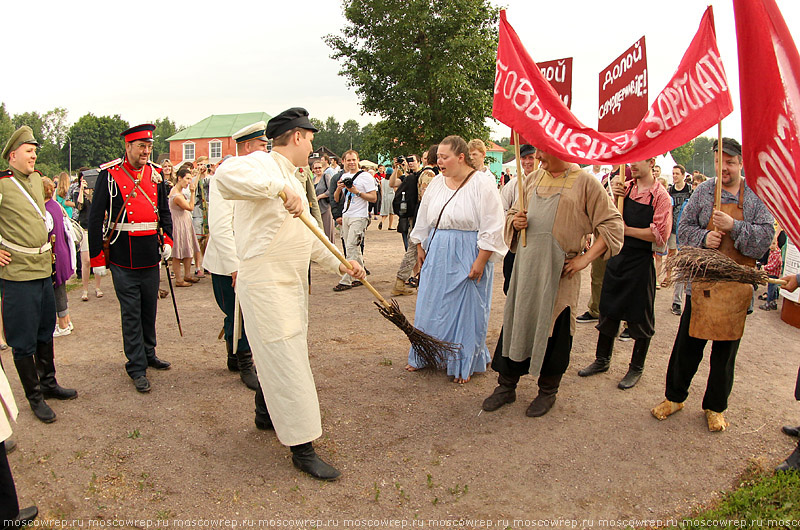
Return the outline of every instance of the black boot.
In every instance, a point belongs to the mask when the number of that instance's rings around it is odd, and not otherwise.
[[[56,370],[54,362],[54,352],[53,341],[46,343],[38,343],[36,351],[36,367],[38,372],[41,389],[43,397],[49,399],[70,400],[77,398],[77,391],[73,389],[62,388],[55,379]]]
[[[800,442],[798,445],[790,456],[782,463],[775,468],[776,471],[785,471],[796,470],[800,471]]]
[[[259,383],[254,365],[251,351],[238,351],[236,355],[241,380],[246,386],[252,390],[259,390]]]
[[[537,396],[530,405],[525,414],[530,417],[539,417],[545,415],[552,407],[556,400],[556,396],[558,391],[563,374],[548,376],[540,376],[538,380],[539,391]]]
[[[628,371],[622,380],[618,383],[618,388],[625,390],[631,388],[637,384],[642,374],[651,338],[644,339],[636,339],[634,345],[632,356]]]
[[[7,528],[11,528],[18,529],[30,525],[38,516],[38,508],[35,506],[31,506],[20,510],[18,515],[12,521],[5,521],[12,523]]]
[[[498,385],[490,396],[485,399],[482,405],[483,410],[488,412],[496,410],[506,404],[513,403],[516,399],[516,394],[515,389],[521,376],[508,376],[498,373]]]
[[[260,430],[273,430],[274,427],[266,405],[263,392],[259,385],[256,389],[255,400],[255,425]]]
[[[24,358],[14,360],[20,379],[22,385],[31,408],[37,418],[45,423],[53,423],[56,419],[56,414],[45,401],[42,394],[34,356],[29,356]]]
[[[234,372],[238,372],[239,370],[238,360],[236,354],[234,354],[232,346],[232,342],[226,340],[226,347],[228,356],[227,357],[227,366],[229,371]]]
[[[295,467],[317,479],[321,480],[332,481],[338,479],[341,474],[337,469],[323,461],[316,453],[311,442],[308,442],[303,444],[290,447],[292,454],[292,461]]]
[[[800,437],[800,426],[795,426],[787,425],[782,427],[782,432],[787,435],[795,437]]]
[[[585,377],[608,371],[613,350],[614,341],[614,337],[599,333],[596,349],[596,359],[588,366],[578,371],[578,376]]]

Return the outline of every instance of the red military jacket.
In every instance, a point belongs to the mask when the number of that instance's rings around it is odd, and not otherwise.
[[[115,230],[111,235],[109,259],[115,265],[126,268],[142,268],[156,266],[160,259],[161,240],[157,230],[148,225],[141,230],[135,230],[135,224],[156,223],[163,231],[164,244],[172,245],[172,226],[168,203],[168,191],[157,165],[149,163],[137,171],[126,160],[118,159],[100,167],[101,171],[97,179],[89,219],[89,241],[92,267],[106,265],[102,250],[104,236],[114,225],[115,220],[119,219],[118,226],[134,227],[134,230]]]

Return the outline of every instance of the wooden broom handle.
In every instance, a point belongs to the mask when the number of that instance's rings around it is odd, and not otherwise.
[[[306,212],[302,212],[299,217],[300,219],[312,232],[334,255],[337,259],[349,269],[352,269],[353,267],[336,247],[321,230],[314,221],[309,218]],[[389,303],[366,279],[360,280],[381,303],[384,307],[388,308],[392,307]],[[282,190],[279,194],[280,198],[285,202],[287,197]]]

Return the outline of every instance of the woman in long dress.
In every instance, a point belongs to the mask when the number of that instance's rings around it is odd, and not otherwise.
[[[381,219],[379,225],[379,229],[381,229],[388,215],[388,221],[387,230],[393,230],[392,226],[394,216],[392,207],[392,203],[394,199],[395,193],[394,189],[389,184],[389,180],[391,167],[380,181],[381,200],[380,207],[380,215]]]
[[[192,276],[191,265],[192,258],[200,249],[192,223],[192,212],[194,208],[196,187],[192,180],[191,170],[185,166],[177,171],[176,183],[169,195],[169,206],[172,218],[173,228],[173,249],[172,254],[173,270],[176,276],[175,286],[187,287],[199,281]],[[185,197],[184,192],[185,188],[189,188],[189,200]],[[183,280],[179,279],[181,263],[183,267]]]
[[[411,243],[418,245],[418,260],[421,267],[420,283],[416,307],[415,327],[439,339],[460,344],[459,352],[447,362],[447,373],[458,383],[467,383],[474,372],[484,372],[491,359],[486,343],[492,293],[494,263],[501,260],[508,250],[503,238],[504,214],[496,184],[490,177],[472,168],[466,142],[460,136],[448,136],[439,145],[436,159],[442,173],[431,180],[418,210],[416,224],[410,236]],[[412,371],[422,367],[413,347],[409,351],[407,370]]]

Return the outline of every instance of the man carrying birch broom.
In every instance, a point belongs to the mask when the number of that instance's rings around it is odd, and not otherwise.
[[[702,405],[710,432],[723,431],[729,426],[723,415],[733,385],[735,360],[744,327],[747,311],[751,304],[753,292],[752,285],[733,282],[706,283],[695,281],[687,286],[685,307],[669,361],[666,380],[665,400],[650,411],[659,421],[682,409],[691,383],[701,361],[707,341],[712,340],[709,377]],[[718,210],[714,207],[716,178],[699,185],[686,205],[678,227],[678,238],[685,246],[717,249],[741,265],[755,267],[755,260],[768,250],[774,235],[773,218],[764,204],[746,184],[742,174],[742,146],[734,139],[723,137],[721,159],[721,196],[721,205]],[[720,165],[719,156],[715,156],[715,164]],[[714,152],[719,150],[715,141]]]
[[[224,199],[237,200],[234,222],[236,250],[240,262],[237,280],[237,289],[260,384],[265,397],[268,416],[260,418],[262,425],[272,424],[281,443],[290,446],[294,466],[320,480],[335,480],[341,473],[317,456],[311,442],[322,435],[319,404],[308,357],[307,341],[308,313],[308,263],[312,259],[333,273],[348,273],[360,281],[365,278],[364,269],[355,261],[349,261],[353,268],[348,270],[303,224],[298,216],[309,209],[305,191],[294,175],[296,168],[306,165],[315,131],[304,108],[291,108],[272,118],[267,125],[266,136],[273,139],[273,152],[258,151],[228,160],[216,173],[217,186]],[[285,193],[285,202],[278,195]]]

